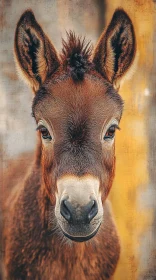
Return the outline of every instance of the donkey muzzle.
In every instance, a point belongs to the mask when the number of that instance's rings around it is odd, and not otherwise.
[[[103,214],[103,209],[99,187],[100,185],[99,180],[91,175],[87,175],[82,177],[72,176],[62,176],[57,182],[57,190],[56,199],[55,214],[62,231],[65,236],[75,241],[80,242],[88,240],[94,236],[97,232],[100,226],[102,220]]]

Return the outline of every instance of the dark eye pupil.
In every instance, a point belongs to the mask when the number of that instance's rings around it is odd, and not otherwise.
[[[112,127],[108,130],[108,134],[111,136],[114,135],[115,131],[115,129],[116,128]]]
[[[115,133],[115,126],[111,126],[107,131],[104,137],[105,141],[107,139],[112,139],[114,137]]]
[[[42,138],[45,139],[47,139],[51,140],[52,138],[48,130],[44,127],[43,126],[40,130],[41,134],[42,134]]]

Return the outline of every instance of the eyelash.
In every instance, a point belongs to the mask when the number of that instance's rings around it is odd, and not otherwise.
[[[105,141],[111,140],[115,137],[115,133],[116,129],[120,130],[120,127],[116,124],[114,124],[110,126],[107,130],[103,138]],[[111,130],[112,128],[112,132]]]
[[[52,140],[52,138],[48,130],[45,126],[41,125],[39,125],[36,130],[39,131],[40,131],[41,134],[43,139],[51,141],[49,140]]]

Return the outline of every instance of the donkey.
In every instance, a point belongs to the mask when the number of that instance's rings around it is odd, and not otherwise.
[[[67,41],[63,41],[63,49],[59,56],[54,47],[36,20],[32,10],[26,10],[22,15],[17,25],[15,36],[15,56],[20,73],[30,86],[34,94],[32,109],[32,114],[35,119],[37,127],[38,142],[34,160],[29,171],[25,170],[26,164],[21,165],[21,159],[14,170],[12,177],[8,177],[9,187],[13,177],[16,176],[16,186],[12,186],[5,204],[5,225],[4,229],[5,245],[4,259],[6,274],[6,279],[13,280],[35,279],[48,280],[88,280],[112,279],[120,254],[120,243],[108,200],[108,195],[111,188],[115,172],[115,133],[119,126],[123,108],[123,101],[118,92],[120,82],[129,69],[134,59],[136,50],[136,42],[133,25],[127,13],[121,9],[117,9],[114,13],[112,19],[105,32],[103,32],[93,53],[90,44],[86,44],[85,40],[71,32],[67,33]],[[20,175],[26,172],[25,179]]]

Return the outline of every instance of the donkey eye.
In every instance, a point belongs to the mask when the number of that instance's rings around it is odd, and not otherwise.
[[[43,126],[40,126],[36,129],[40,131],[43,139],[53,140],[52,139],[52,138],[47,128]]]
[[[104,140],[109,140],[114,138],[116,129],[120,129],[117,125],[113,125],[110,127],[109,128],[106,133],[104,137]]]

